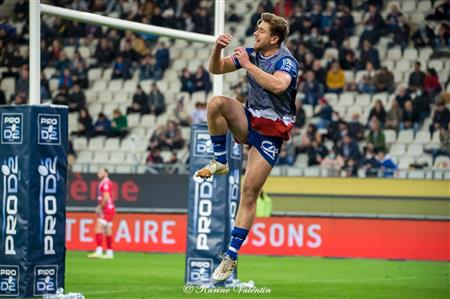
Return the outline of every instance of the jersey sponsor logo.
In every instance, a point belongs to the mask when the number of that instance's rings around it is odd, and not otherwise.
[[[1,144],[22,144],[23,140],[23,113],[3,113],[1,117]]]
[[[286,58],[282,60],[282,65],[280,69],[289,73],[296,72],[296,66],[292,60]]]
[[[15,244],[15,239],[17,232],[17,220],[19,197],[19,182],[20,178],[19,171],[18,156],[7,158],[1,168],[3,179],[3,206],[2,210],[3,212],[2,231],[4,243],[4,255],[16,255]]]
[[[261,143],[261,147],[264,153],[268,156],[274,161],[279,151],[271,141],[265,140]]]
[[[34,283],[34,296],[41,296],[48,293],[55,293],[57,289],[58,277],[58,265],[40,265],[35,267],[34,272],[35,272]]]
[[[60,115],[54,114],[38,114],[38,144],[43,145],[59,145],[61,142],[61,130],[60,125],[61,127]]]
[[[14,296],[19,296],[19,268],[18,266],[8,265],[0,265],[0,296],[6,296],[10,297]]]
[[[188,258],[188,276],[189,274],[188,281],[190,283],[197,283],[195,284],[209,283],[211,280],[213,264],[213,260],[208,258]]]

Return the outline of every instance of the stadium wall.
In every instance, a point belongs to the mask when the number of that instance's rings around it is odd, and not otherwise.
[[[413,220],[331,218],[308,217],[273,217],[269,218],[257,218],[249,236],[241,252],[245,254],[289,256],[312,256],[342,258],[370,258],[450,261],[449,250],[449,221]],[[187,216],[183,214],[155,214],[119,213],[117,217],[114,232],[115,250],[124,251],[183,253],[186,248],[186,234]],[[95,214],[70,212],[67,216],[67,249],[72,250],[91,250],[95,248],[94,235]]]

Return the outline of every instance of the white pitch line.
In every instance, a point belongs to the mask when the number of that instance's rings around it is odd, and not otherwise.
[[[361,279],[332,279],[312,280],[301,280],[300,283],[311,283],[330,282],[365,282],[382,281],[401,280],[407,280],[414,279],[417,277],[413,276],[408,276],[410,277],[399,277],[385,278],[381,278]]]

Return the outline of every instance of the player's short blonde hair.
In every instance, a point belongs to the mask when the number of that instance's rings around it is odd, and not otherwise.
[[[273,36],[277,36],[279,37],[278,44],[279,46],[285,40],[287,36],[289,31],[288,24],[287,20],[284,18],[271,13],[262,13],[261,17],[258,22],[258,26],[262,21],[266,22],[270,24],[270,29],[272,37]]]

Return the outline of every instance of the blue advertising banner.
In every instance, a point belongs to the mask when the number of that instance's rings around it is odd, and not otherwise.
[[[2,227],[0,239],[0,297],[33,297],[56,292],[57,288],[64,287],[65,241],[65,207],[67,176],[67,119],[68,112],[66,107],[53,106],[6,106],[0,108],[0,163],[1,167],[0,192],[2,201],[0,221]]]
[[[241,158],[242,154],[241,146],[234,143],[230,135],[227,139],[230,170],[229,175],[213,177],[209,179],[196,181],[192,179],[195,172],[214,158],[211,142],[206,124],[197,124],[192,127],[190,150],[191,154],[188,196],[188,223],[185,282],[193,284],[210,284],[213,271],[218,265],[220,261],[217,255],[219,251],[226,251],[229,241],[232,224],[239,200]]]

